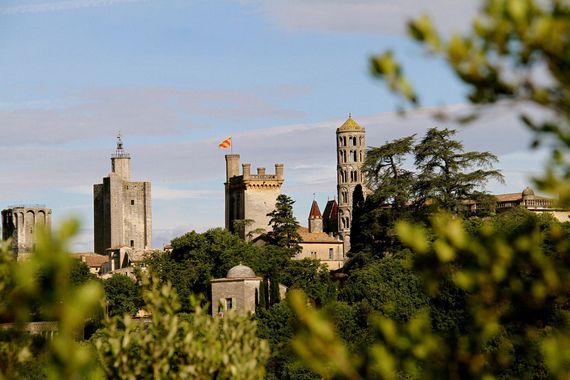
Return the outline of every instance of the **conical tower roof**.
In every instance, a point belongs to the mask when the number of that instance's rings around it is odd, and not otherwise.
[[[350,114],[347,120],[336,130],[339,131],[344,131],[359,130],[363,130],[363,128],[352,118]]]
[[[322,216],[317,202],[315,201],[317,200],[313,200],[310,211],[309,215],[309,219],[322,218]]]

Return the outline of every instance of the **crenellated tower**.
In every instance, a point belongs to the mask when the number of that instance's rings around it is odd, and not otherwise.
[[[226,154],[225,213],[225,224],[226,230],[238,233],[242,239],[253,239],[262,232],[270,230],[268,213],[272,212],[275,208],[276,200],[284,180],[284,164],[275,164],[275,174],[267,174],[265,168],[257,168],[257,174],[251,173],[251,165],[247,163],[242,164],[242,171],[240,175],[240,154]]]
[[[358,186],[363,188],[364,181],[362,169],[366,154],[365,129],[352,119],[350,114],[348,118],[336,131],[337,139],[337,175],[338,207],[338,232],[340,237],[344,243],[344,253],[350,251],[350,230],[352,221],[353,193]]]

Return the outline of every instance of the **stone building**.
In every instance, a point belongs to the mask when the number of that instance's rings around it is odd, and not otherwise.
[[[323,229],[323,219],[317,201],[313,200],[308,219],[308,228],[303,227],[299,227],[298,231],[301,238],[300,246],[303,249],[293,258],[298,260],[309,258],[319,260],[321,263],[326,264],[329,270],[335,270],[340,268],[344,265],[345,259],[345,255],[343,247],[343,242],[336,236],[332,233],[326,234]]]
[[[337,140],[337,170],[338,212],[338,232],[340,237],[344,243],[344,253],[350,251],[350,231],[352,220],[352,209],[353,195],[358,186],[365,194],[364,187],[364,181],[362,169],[366,154],[365,131],[349,114],[348,119],[336,130]]]
[[[522,192],[501,194],[494,195],[496,201],[494,206],[496,214],[517,207],[522,207],[534,213],[548,213],[552,215],[561,222],[566,222],[570,221],[570,210],[557,206],[557,200],[541,196],[535,194],[533,189],[527,186]]]
[[[232,232],[238,232],[241,238],[251,240],[261,233],[270,230],[268,213],[274,210],[277,197],[280,193],[280,188],[284,181],[284,164],[275,164],[275,174],[267,174],[265,168],[258,168],[256,174],[251,174],[251,164],[242,164],[242,171],[240,175],[240,154],[226,154],[225,211],[225,229]]]
[[[250,267],[241,264],[231,268],[228,272],[225,278],[211,279],[211,294],[212,316],[223,316],[224,312],[233,310],[239,313],[254,313],[259,301],[259,291],[262,278],[257,276]]]
[[[120,135],[117,140],[117,148],[111,159],[111,172],[108,176],[103,178],[103,184],[95,184],[93,188],[94,198],[94,252],[105,255],[108,248],[126,246],[141,250],[152,246],[151,182],[130,182],[130,155],[124,150]]]
[[[31,252],[36,244],[36,232],[41,226],[45,226],[49,230],[51,230],[52,216],[52,210],[42,205],[33,205],[29,206],[15,206],[2,210],[2,236],[3,240],[12,239],[12,250],[15,255]]]

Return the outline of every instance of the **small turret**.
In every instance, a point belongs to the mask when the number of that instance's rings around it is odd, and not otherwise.
[[[123,180],[130,181],[130,154],[124,150],[123,144],[120,131],[117,137],[117,145],[115,153],[111,156],[112,166],[112,173],[114,173],[121,177]]]
[[[317,201],[313,200],[308,219],[309,233],[319,233],[323,232],[323,222],[321,213]]]

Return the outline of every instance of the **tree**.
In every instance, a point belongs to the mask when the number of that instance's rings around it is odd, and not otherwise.
[[[448,321],[440,320],[432,308],[422,310],[405,324],[378,314],[371,316],[370,323],[374,341],[353,355],[339,339],[332,322],[319,311],[307,308],[305,298],[299,294],[290,295],[291,303],[301,325],[292,341],[297,353],[318,373],[327,378],[435,378],[466,379],[495,378],[569,378],[570,371],[570,284],[567,280],[570,273],[567,227],[558,223],[549,223],[540,218],[514,214],[466,225],[455,214],[433,214],[429,221],[429,229],[409,222],[398,222],[396,226],[398,237],[414,252],[409,266],[419,278],[430,303],[453,304],[464,312],[457,327],[438,331],[438,324],[445,326]],[[426,16],[410,22],[410,31],[413,37],[444,58],[470,90],[469,98],[474,104],[483,105],[504,101],[523,101],[532,102],[552,112],[546,122],[538,123],[523,114],[522,121],[538,132],[537,140],[544,135],[554,136],[556,141],[551,163],[539,184],[558,191],[564,204],[570,200],[570,163],[564,156],[570,146],[569,108],[570,78],[567,69],[570,65],[570,6],[567,1],[487,0],[469,32],[463,36],[455,35],[444,41]],[[372,71],[387,82],[388,86],[413,103],[419,102],[416,93],[391,53],[387,52],[372,59]],[[549,81],[537,81],[536,70],[546,70]]]
[[[280,194],[277,198],[274,210],[266,215],[270,217],[269,225],[270,225],[272,229],[266,236],[270,244],[289,249],[292,256],[301,250],[299,243],[301,238],[298,232],[299,224],[293,214],[293,205],[295,201],[285,194]]]
[[[103,281],[103,286],[105,291],[106,307],[107,316],[125,315],[134,316],[143,305],[142,295],[140,285],[133,279],[125,275],[119,274],[114,274],[113,276]]]
[[[395,223],[399,220],[407,220],[425,223],[434,212],[445,210],[461,216],[473,213],[471,207],[475,202],[479,214],[491,208],[482,206],[492,203],[491,197],[484,192],[483,187],[490,179],[502,180],[502,174],[491,166],[498,159],[491,152],[465,152],[462,143],[454,139],[455,130],[430,128],[420,142],[416,143],[414,135],[394,140],[381,146],[369,149],[364,168],[372,194],[364,201],[360,200],[354,204],[353,227],[351,234],[351,256],[358,252],[364,251],[373,257],[380,257],[387,253],[395,253],[403,248],[399,242],[394,229]],[[404,168],[406,161],[414,161],[417,170]]]
[[[459,121],[471,121],[486,107],[496,104],[507,106],[519,104],[531,104],[545,111],[536,120],[527,112],[520,113],[521,122],[537,133],[533,146],[538,146],[545,137],[552,136],[555,143],[551,152],[551,161],[539,182],[542,187],[560,195],[562,204],[570,204],[570,164],[563,157],[570,147],[570,130],[567,126],[570,115],[570,79],[567,68],[570,64],[570,57],[566,54],[570,49],[570,5],[565,0],[484,0],[482,4],[480,13],[473,21],[472,28],[462,35],[455,33],[447,40],[440,35],[427,15],[408,22],[409,35],[425,47],[427,51],[444,59],[457,76],[469,89],[468,100],[477,106],[472,114],[461,117]],[[370,64],[373,75],[385,81],[392,90],[414,105],[420,104],[416,92],[406,77],[400,64],[395,60],[392,52],[388,51],[370,58]]]
[[[418,179],[416,184],[419,204],[426,204],[431,201],[437,209],[464,214],[469,210],[467,202],[481,202],[485,196],[483,186],[491,179],[504,180],[500,171],[492,168],[492,164],[497,162],[497,157],[489,152],[464,152],[462,143],[452,138],[455,134],[455,130],[431,128],[426,133],[425,137],[414,148],[415,163],[419,170]]]
[[[162,252],[155,252],[145,258],[145,265],[149,271],[164,281],[169,281],[176,288],[182,303],[182,310],[186,312],[192,311],[189,301],[191,294],[203,294],[205,299],[210,299],[210,279],[225,277],[230,268],[241,263],[250,266],[256,273],[260,273],[261,262],[260,257],[262,249],[240,239],[238,235],[231,233],[220,228],[215,228],[202,233],[198,233],[194,231],[185,234],[172,240],[173,251],[169,254]]]
[[[75,263],[65,248],[79,229],[79,224],[75,221],[67,221],[53,234],[45,230],[39,230],[37,244],[30,258],[22,263],[13,260],[8,244],[0,243],[0,321],[12,321],[17,325],[12,331],[0,334],[0,378],[26,378],[30,376],[46,377],[51,379],[96,378],[102,375],[90,346],[78,342],[85,321],[96,312],[103,295],[101,284],[96,281],[89,281],[77,286],[71,286],[71,269]],[[29,322],[34,308],[40,309],[45,320],[58,322],[58,333],[43,345],[40,352],[31,337],[20,327]]]
[[[208,378],[225,379],[261,379],[265,371],[264,366],[269,354],[267,343],[256,336],[256,324],[247,316],[241,316],[231,312],[226,314],[223,318],[213,318],[200,306],[200,302],[194,301],[192,305],[194,312],[188,316],[180,315],[181,305],[175,289],[169,283],[160,284],[158,279],[144,279],[144,290],[145,307],[152,315],[149,323],[139,323],[128,316],[111,318],[106,323],[106,327],[98,332],[95,343],[100,361],[108,377],[115,379],[184,379],[193,378],[204,379]]]

